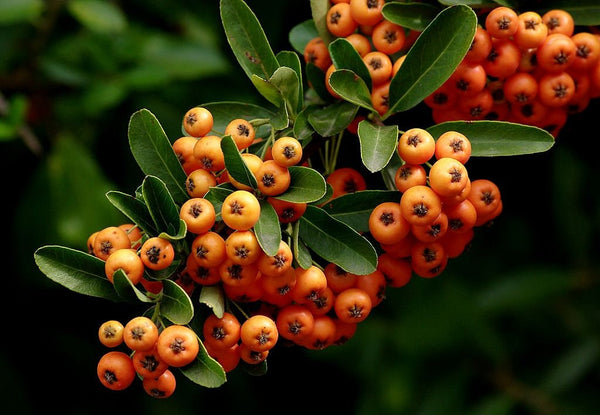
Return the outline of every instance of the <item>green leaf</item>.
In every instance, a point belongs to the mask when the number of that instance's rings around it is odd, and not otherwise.
[[[156,281],[161,281],[171,277],[178,271],[179,271],[182,260],[177,258],[166,268],[161,270],[157,270],[145,269],[145,275],[149,280]]]
[[[297,94],[298,94],[296,107],[294,109],[294,113],[301,111],[304,106],[304,90],[303,81],[302,64],[299,57],[297,53],[290,51],[281,51],[275,55],[281,67],[287,67],[291,69],[296,73],[296,77],[298,81],[298,89]]]
[[[283,102],[286,106],[286,110],[292,120],[294,119],[299,105],[299,100],[301,89],[300,84],[300,80],[297,73],[294,69],[284,66],[280,66],[273,74],[269,80],[269,82],[277,88],[282,98]]]
[[[220,318],[222,317],[225,310],[225,297],[223,291],[221,287],[217,285],[210,286],[206,285],[201,287],[199,298],[199,302],[208,306],[217,317]]]
[[[288,40],[295,51],[302,55],[304,54],[304,50],[308,42],[313,39],[319,36],[314,21],[310,19],[298,24],[291,29],[288,36]]]
[[[329,137],[337,134],[343,131],[355,118],[358,110],[358,107],[352,103],[345,101],[339,101],[322,108],[311,110],[308,115],[308,121],[317,133],[323,137]]]
[[[234,54],[245,73],[250,79],[254,74],[263,79],[269,79],[273,74],[279,65],[263,30],[256,16],[243,0],[221,0],[220,7],[221,20],[229,43]]]
[[[399,202],[401,196],[398,191],[374,190],[365,190],[346,194],[333,199],[326,203],[322,208],[334,218],[348,225],[358,232],[369,232],[369,228],[368,223],[371,213],[376,206],[384,202]]]
[[[174,324],[188,324],[194,316],[194,308],[191,300],[187,293],[175,282],[169,279],[165,279],[163,282],[163,287],[162,294],[160,298],[160,310],[161,314]]]
[[[253,73],[250,77],[252,83],[256,89],[265,99],[278,108],[283,106],[283,98],[278,88],[269,81]]]
[[[395,182],[395,176],[398,168],[402,166],[404,162],[400,158],[396,151],[392,156],[385,168],[381,170],[381,173],[386,189],[396,191],[397,189]]]
[[[142,184],[142,192],[145,203],[157,229],[173,238],[177,239],[177,235],[181,235],[181,219],[179,215],[179,209],[170,194],[166,186],[158,177],[152,176],[146,176]]]
[[[290,166],[288,169],[291,176],[291,182],[289,188],[282,194],[277,196],[276,198],[290,202],[301,203],[309,203],[318,200],[324,196],[326,191],[326,182],[322,175],[314,169],[302,166]]]
[[[43,11],[45,6],[43,0],[4,0],[0,2],[0,24],[4,25],[23,22],[33,22],[40,16]]]
[[[229,183],[223,183],[223,184],[210,188],[209,191],[205,194],[204,198],[208,200],[212,203],[215,210],[216,216],[216,220],[220,220],[221,214],[221,210],[224,199],[236,189]]]
[[[255,176],[250,170],[244,161],[234,141],[230,135],[222,137],[221,144],[221,148],[224,154],[225,160],[225,165],[228,173],[237,181],[243,184],[251,187],[255,189],[257,188],[257,184]]]
[[[390,83],[389,100],[389,108],[383,119],[394,113],[408,110],[420,103],[423,99],[434,91],[448,79],[470,48],[477,26],[477,17],[471,8],[464,6],[454,6],[442,10],[420,35],[407,54],[404,62]]]
[[[127,26],[127,21],[126,16],[121,9],[117,7],[114,3],[97,0],[70,0],[67,4],[68,11],[83,25],[92,31],[102,33],[113,34],[122,32]]]
[[[196,384],[209,388],[216,388],[224,384],[227,381],[225,372],[220,364],[216,360],[209,356],[202,342],[200,342],[200,347],[198,357],[191,363],[179,369],[183,375]]]
[[[329,92],[326,87],[325,82],[325,72],[318,67],[312,63],[308,62],[305,66],[305,70],[307,79],[307,83],[311,86],[312,89],[321,100],[325,102],[330,102],[334,100],[334,98]]]
[[[347,101],[371,111],[375,111],[372,105],[371,97],[369,89],[363,79],[361,78],[354,72],[346,69],[335,70],[330,76],[329,82],[333,90],[342,98]]]
[[[126,301],[133,302],[139,301],[147,303],[153,302],[153,300],[147,296],[136,287],[135,287],[122,269],[118,269],[113,275],[113,280],[114,288],[118,294],[122,299]]]
[[[539,12],[542,14],[551,9],[561,9],[571,13],[576,25],[581,26],[595,26],[600,25],[600,4],[595,0],[584,0],[575,2],[568,0],[556,0],[545,4],[541,4]]]
[[[305,213],[299,220],[300,225],[299,236],[308,247],[324,259],[335,263],[347,272],[362,275],[368,274],[374,271],[377,265],[377,254],[373,246],[362,236],[346,224],[334,218],[322,209],[315,206],[308,205]]]
[[[212,132],[217,135],[223,136],[227,125],[232,119],[240,118],[249,121],[260,119],[270,120],[276,117],[275,112],[260,106],[254,104],[231,101],[223,101],[221,102],[212,102],[203,104],[202,106],[210,111],[213,116],[213,127]],[[257,136],[261,136],[258,130],[257,132]]]
[[[430,4],[422,3],[409,3],[391,2],[384,5],[382,12],[385,19],[406,28],[422,32],[426,27],[436,16],[440,11],[439,7]]]
[[[41,247],[35,251],[34,256],[35,263],[46,276],[53,281],[71,290],[80,294],[107,299],[116,302],[121,300],[114,288],[113,284],[106,278],[104,261],[84,252],[66,247],[51,245]]]
[[[328,31],[326,20],[326,16],[330,6],[329,0],[310,0],[310,4],[312,19],[319,37],[327,44],[334,39],[333,35]]]
[[[361,159],[366,168],[372,172],[377,172],[383,169],[387,165],[397,148],[398,138],[398,125],[375,125],[366,120],[362,120],[358,126],[358,134],[360,142]]]
[[[153,236],[159,233],[155,225],[146,205],[140,200],[128,194],[116,191],[108,191],[106,196],[110,202],[134,223],[139,226],[142,231]]]
[[[308,269],[312,264],[312,257],[310,251],[304,242],[300,239],[299,235],[299,231],[300,227],[299,222],[294,222],[292,230],[292,238],[293,242],[292,244],[293,256],[294,260],[301,268]]]
[[[185,188],[186,175],[162,127],[154,115],[145,108],[134,113],[130,120],[128,132],[130,148],[135,160],[146,175],[156,176],[164,182],[176,203],[182,203],[190,197]]]
[[[501,121],[452,121],[435,125],[427,129],[436,139],[445,131],[457,131],[467,136],[472,146],[472,156],[511,156],[537,153],[547,151],[553,146],[555,141],[552,135],[542,129],[537,127]]]
[[[310,139],[315,131],[311,125],[309,121],[309,114],[317,108],[313,106],[308,106],[301,111],[297,116],[293,128],[293,134],[297,139],[301,141]]]
[[[368,69],[360,55],[354,46],[349,41],[344,38],[338,38],[330,43],[328,47],[331,58],[334,65],[337,70],[343,69],[347,69],[352,71],[360,77],[370,89],[371,83],[371,77]]]
[[[261,212],[259,219],[254,226],[254,231],[260,246],[265,253],[271,256],[276,254],[279,248],[281,239],[281,228],[278,216],[275,210],[270,203],[269,203],[264,199],[260,201]]]

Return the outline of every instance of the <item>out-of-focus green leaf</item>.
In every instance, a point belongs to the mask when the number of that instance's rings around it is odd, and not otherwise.
[[[597,339],[589,338],[591,339],[577,339],[574,346],[561,355],[557,361],[552,366],[550,372],[544,378],[543,389],[554,394],[559,393],[576,386],[583,376],[593,371],[597,364],[600,358],[600,346]]]
[[[595,0],[584,0],[575,2],[567,0],[552,0],[554,1],[541,3],[538,13],[543,14],[543,13],[552,9],[561,9],[570,13],[574,20],[576,25],[585,26],[595,26],[600,25],[600,4]]]
[[[69,11],[82,25],[95,32],[111,34],[122,32],[128,26],[127,18],[123,11],[113,3],[99,0],[71,0],[66,4]]]
[[[2,0],[0,3],[0,25],[4,25],[25,22],[32,22],[40,16],[44,9],[44,2],[41,0]]]

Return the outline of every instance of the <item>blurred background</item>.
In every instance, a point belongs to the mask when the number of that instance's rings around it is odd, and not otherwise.
[[[3,240],[5,290],[0,365],[5,407],[21,414],[39,414],[57,410],[65,414],[101,414],[114,411],[154,414],[176,411],[181,415],[213,410],[223,413],[258,413],[267,410],[301,410],[316,413],[386,414],[561,414],[586,415],[599,412],[600,364],[600,227],[598,102],[593,100],[583,113],[572,115],[549,152],[512,158],[472,159],[468,165],[471,178],[488,178],[500,185],[505,210],[492,226],[477,230],[471,249],[450,263],[443,275],[431,280],[415,278],[402,289],[388,289],[387,297],[347,344],[318,351],[281,347],[270,354],[268,374],[258,377],[236,370],[220,389],[203,389],[179,375],[176,395],[162,402],[145,395],[139,381],[123,393],[106,390],[98,383],[94,368],[105,349],[98,344],[97,327],[108,318],[125,321],[142,311],[73,293],[45,278],[34,265],[33,252],[42,245],[55,244],[84,249],[89,233],[124,220],[104,196],[109,189],[132,193],[143,177],[129,150],[126,133],[130,115],[142,107],[156,114],[171,141],[179,136],[182,116],[189,107],[207,102],[228,100],[263,103],[231,53],[219,21],[218,1],[0,0],[0,152],[7,226]],[[291,50],[287,34],[294,25],[311,17],[308,0],[247,0],[261,22],[274,51]],[[433,123],[426,106],[419,106],[399,119],[400,127],[427,127]]]

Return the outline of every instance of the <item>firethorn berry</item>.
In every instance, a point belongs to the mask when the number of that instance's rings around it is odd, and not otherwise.
[[[214,121],[212,114],[209,110],[203,107],[195,107],[188,110],[185,114],[183,120],[183,128],[190,136],[197,137],[203,137],[209,133],[212,129]]]
[[[439,159],[444,157],[448,157],[456,159],[464,165],[470,158],[472,149],[470,140],[462,133],[455,131],[446,131],[440,135],[436,141],[434,154],[436,159]]]
[[[243,264],[234,263],[230,258],[227,258],[219,265],[218,270],[223,284],[231,286],[248,286],[254,282],[258,276],[258,268],[255,263]]]
[[[92,250],[95,256],[105,261],[115,250],[126,248],[131,248],[131,242],[125,230],[116,226],[109,226],[97,232],[93,240],[93,248]]]
[[[481,64],[474,64],[463,60],[454,71],[449,80],[450,85],[454,88],[454,90],[459,96],[474,95],[484,90],[487,80],[487,76],[486,72]]]
[[[122,248],[111,253],[105,262],[105,275],[110,282],[113,282],[113,277],[115,272],[121,268],[133,285],[138,284],[144,275],[145,266],[142,260],[135,250],[131,248]]]
[[[485,216],[493,213],[498,207],[501,201],[500,191],[497,185],[489,179],[479,179],[472,181],[471,191],[467,199],[473,204],[478,216]]]
[[[210,187],[213,187],[217,185],[217,181],[215,175],[211,172],[203,168],[199,168],[189,173],[186,179],[185,185],[188,195],[193,198],[198,197],[200,198],[205,196],[208,191]]]
[[[570,69],[574,71],[587,71],[594,66],[600,57],[600,40],[597,35],[587,32],[580,32],[573,35],[571,38],[576,47],[576,51],[573,62]]]
[[[290,246],[283,240],[281,240],[277,252],[273,255],[269,255],[264,252],[260,254],[256,262],[258,269],[263,275],[272,276],[276,276],[284,274],[292,265],[293,255]]]
[[[395,174],[394,178],[394,182],[397,189],[401,192],[403,192],[410,187],[417,185],[425,185],[427,181],[427,173],[424,167],[420,164],[404,164],[398,168]]]
[[[503,90],[504,96],[507,101],[514,104],[525,104],[532,101],[538,95],[538,81],[534,75],[526,72],[516,72],[504,81]]]
[[[265,196],[276,196],[285,192],[289,187],[291,183],[291,175],[287,167],[280,164],[274,160],[266,160],[258,169],[256,174],[258,190]]]
[[[307,204],[300,202],[290,202],[279,199],[272,197],[268,197],[267,201],[275,210],[281,223],[289,223],[297,221],[305,212],[307,208]]]
[[[362,57],[368,53],[371,52],[372,48],[369,38],[364,35],[360,33],[356,32],[349,35],[345,39],[349,41],[359,54]]]
[[[244,303],[253,303],[262,299],[264,292],[261,281],[262,276],[258,271],[253,281],[248,284],[229,284],[224,281],[222,286],[226,297],[235,302]],[[253,265],[248,266],[252,267]]]
[[[255,154],[247,152],[245,152],[240,154],[245,164],[256,179],[256,173],[263,162],[261,158]],[[235,179],[227,171],[226,175],[228,180],[236,189],[242,190],[253,191],[252,187],[239,182]]]
[[[429,132],[420,128],[411,128],[403,133],[399,138],[397,148],[398,154],[402,160],[410,164],[424,164],[435,154],[435,140]]]
[[[389,90],[391,82],[389,80],[373,87],[371,93],[371,102],[374,109],[381,115],[385,114],[389,109]]]
[[[219,266],[226,258],[226,246],[225,241],[219,233],[212,231],[207,232],[196,236],[192,242],[191,249],[191,254],[198,265],[208,269]]]
[[[347,3],[339,3],[331,6],[327,12],[326,17],[326,25],[329,32],[337,37],[346,37],[355,31],[358,25],[351,15],[350,5]]]
[[[343,345],[353,337],[356,332],[357,326],[358,323],[347,323],[343,322],[337,318],[333,319],[336,328],[335,332],[335,336],[333,344],[338,345]]]
[[[320,291],[319,291],[316,297],[310,301],[303,304],[311,311],[314,317],[315,316],[326,314],[333,308],[334,303],[336,294],[333,291],[329,286],[327,286]]]
[[[197,169],[202,167],[200,163],[196,160],[193,154],[193,149],[195,145],[199,138],[188,136],[184,136],[179,138],[173,142],[172,147],[186,175],[188,175],[193,171]]]
[[[384,244],[380,244],[381,249],[386,253],[389,253],[395,257],[400,258],[406,258],[410,256],[410,250],[412,246],[416,239],[412,233],[409,233],[406,237],[399,242],[395,244],[388,245]]]
[[[426,242],[418,241],[413,246],[411,253],[411,266],[418,275],[422,276],[429,275],[434,276],[438,270],[437,268],[441,266],[443,267],[447,257],[442,243],[438,241],[434,242]]]
[[[309,63],[314,65],[321,69],[322,71],[326,71],[331,64],[332,63],[328,48],[324,41],[319,37],[315,37],[308,41],[303,50],[303,55],[305,63]]]
[[[470,243],[473,238],[474,234],[474,230],[471,226],[471,228],[464,232],[448,232],[440,241],[444,247],[444,250],[448,258],[455,258],[459,256],[463,253]]]
[[[241,150],[247,148],[251,145],[255,138],[255,132],[254,128],[250,122],[244,119],[239,118],[231,121],[227,124],[225,130],[224,135],[230,135],[234,141],[238,149]]]
[[[288,136],[284,136],[275,140],[272,146],[272,154],[273,160],[282,166],[289,167],[297,164],[301,161],[303,152],[301,143],[296,138]]]
[[[435,220],[431,223],[427,225],[412,225],[410,230],[414,237],[418,240],[424,242],[433,242],[443,237],[448,230],[448,217],[446,213],[442,211]]]
[[[161,399],[167,398],[173,395],[176,388],[176,379],[174,375],[171,370],[167,369],[162,374],[155,378],[149,377],[143,378],[142,383],[144,389],[146,393],[154,398]]]
[[[491,110],[494,104],[491,92],[487,89],[483,89],[483,90],[473,95],[464,97],[458,101],[458,107],[461,112],[465,114],[467,120],[479,120],[484,119]]]
[[[97,376],[102,384],[109,389],[114,390],[123,390],[129,387],[137,376],[131,359],[126,353],[119,351],[110,351],[103,355],[100,359],[97,365]]]
[[[190,198],[181,205],[179,216],[186,224],[188,231],[195,234],[200,234],[208,231],[211,229],[215,222],[216,215],[213,204],[208,200],[203,198]]]
[[[323,271],[319,268],[313,265],[306,269],[300,268],[295,268],[296,276],[296,281],[291,294],[293,300],[299,304],[303,304],[316,298],[319,292],[327,286],[327,279]]]
[[[279,333],[275,321],[266,315],[257,314],[248,318],[242,323],[240,331],[240,337],[241,343],[253,351],[258,352],[266,352],[273,348],[277,342],[279,337]]]
[[[467,170],[461,162],[451,157],[443,157],[435,161],[435,162],[431,167],[429,173],[429,185],[437,194],[443,197],[451,197],[460,194],[467,184],[469,179]]]
[[[163,329],[156,342],[156,348],[160,358],[170,366],[175,367],[183,367],[195,360],[199,352],[199,341],[195,332],[187,326],[174,324]]]
[[[263,252],[253,231],[249,230],[243,230],[241,231],[234,231],[226,238],[225,242],[226,256],[234,263],[244,265],[254,263]]]
[[[366,65],[369,72],[373,86],[381,85],[391,80],[393,63],[388,55],[380,51],[376,50],[368,53],[361,58]]]
[[[406,285],[412,277],[412,270],[410,260],[405,258],[399,258],[389,253],[385,252],[378,256],[378,262],[377,269],[381,271],[385,275],[388,286],[398,288]]]
[[[383,0],[350,0],[350,12],[352,17],[359,25],[374,26],[383,19],[383,15],[382,11],[385,1]]]
[[[149,318],[145,316],[137,316],[127,322],[124,327],[123,339],[125,343],[131,350],[138,351],[144,351],[151,350],[154,346],[157,340],[159,333],[156,324]]]
[[[518,16],[516,12],[509,7],[499,6],[491,10],[486,17],[485,22],[485,28],[492,37],[500,39],[508,39],[516,33],[518,29]]]
[[[441,212],[441,201],[439,196],[434,190],[427,186],[416,185],[406,190],[402,195],[400,201],[400,207],[402,215],[411,225],[426,225],[432,223],[438,216]]]
[[[238,347],[239,352],[241,360],[248,364],[253,365],[259,364],[267,359],[270,350],[262,351],[257,351],[250,349],[245,343],[240,343]]]
[[[159,237],[151,237],[145,241],[140,249],[140,257],[145,267],[146,267],[152,270],[161,270],[167,268],[173,263],[175,256],[175,250],[171,242],[166,239]]]
[[[405,35],[404,28],[387,20],[382,20],[375,25],[371,37],[374,47],[379,51],[389,55],[399,52],[404,47],[405,39]]]
[[[561,33],[568,36],[572,36],[574,31],[574,21],[570,13],[564,10],[560,9],[553,9],[546,12],[542,15],[542,19],[544,23],[548,28],[548,34]]]
[[[131,248],[135,249],[139,249],[141,247],[141,243],[143,235],[140,227],[132,223],[125,223],[118,226],[120,228],[124,230],[127,234],[131,242]]]
[[[368,222],[369,230],[374,239],[380,243],[387,244],[393,244],[398,242],[404,238],[410,231],[410,224],[402,215],[399,202],[382,202],[375,207],[371,212]]]
[[[326,181],[333,189],[332,199],[348,193],[353,193],[359,191],[366,190],[367,186],[366,181],[362,174],[356,169],[349,167],[341,167],[343,168],[338,168],[332,172],[327,176]]]
[[[536,58],[537,66],[544,71],[556,73],[565,71],[573,64],[577,52],[577,48],[571,37],[560,33],[554,33],[547,36],[544,40],[538,47],[536,51]]]
[[[284,338],[296,342],[310,335],[314,327],[314,317],[310,310],[306,306],[295,304],[291,304],[279,309],[275,320],[278,332]]]
[[[137,374],[143,378],[155,378],[161,375],[164,371],[168,369],[168,364],[162,360],[158,354],[156,347],[153,348],[144,352],[139,350],[134,352],[131,358]]]
[[[443,210],[447,217],[447,226],[449,231],[457,232],[460,233],[465,232],[472,228],[475,224],[477,219],[477,211],[471,202],[467,198],[459,203],[448,205],[444,205]]]
[[[364,321],[370,313],[372,308],[372,303],[371,298],[367,292],[359,288],[349,288],[339,293],[336,297],[334,305],[334,310],[336,315],[341,321],[349,323],[355,322],[358,323]]]
[[[112,348],[120,345],[123,341],[123,335],[124,327],[122,323],[116,320],[108,320],[101,324],[99,328],[98,333],[99,340],[104,346]]]
[[[475,34],[473,40],[469,49],[467,53],[464,58],[465,61],[472,64],[476,64],[480,63],[488,56],[491,51],[492,47],[492,43],[490,34],[481,26],[477,26]]]
[[[236,368],[239,364],[240,360],[240,355],[239,344],[236,344],[231,347],[227,349],[220,350],[210,346],[209,344],[205,344],[206,349],[208,354],[220,364],[226,373],[230,372]]]
[[[224,154],[221,147],[221,137],[214,135],[207,135],[198,140],[194,147],[193,153],[195,158],[199,162],[203,169],[215,172],[219,171],[225,168]]]
[[[439,87],[433,92],[431,94],[424,98],[424,103],[428,106],[433,109],[444,110],[448,110],[454,107],[457,100],[457,94],[454,90],[453,87],[449,81],[447,81]]]
[[[381,271],[376,269],[376,270],[368,274],[362,275],[358,275],[357,278],[355,287],[362,290],[368,294],[371,300],[372,307],[376,307],[378,305],[385,299],[387,283],[385,275]]]
[[[357,275],[346,271],[333,262],[329,262],[325,267],[323,271],[326,277],[327,281],[327,286],[330,287],[335,294],[339,293],[345,289],[353,287],[355,284],[357,279]]]
[[[541,16],[537,13],[533,11],[526,11],[518,15],[518,28],[513,37],[514,41],[521,50],[536,48],[544,40],[548,33],[548,27],[544,24]]]
[[[228,349],[237,344],[240,338],[240,331],[241,325],[236,316],[229,312],[223,312],[223,316],[219,317],[214,314],[210,314],[205,320],[203,324],[203,334],[204,344],[217,349]]]
[[[221,280],[217,266],[208,268],[206,267],[200,266],[196,260],[195,255],[192,251],[186,258],[186,264],[185,268],[183,272],[188,275],[191,280],[197,284],[204,285],[213,285],[219,283]]]
[[[261,210],[259,201],[254,194],[244,190],[236,190],[227,196],[224,200],[221,209],[221,217],[224,223],[230,228],[236,230],[247,230],[253,227],[260,217]]]
[[[483,61],[481,63],[487,75],[499,79],[504,79],[513,74],[519,66],[521,62],[521,52],[517,45],[512,40],[503,38],[496,38],[492,37],[492,49],[487,58]]]
[[[575,83],[572,77],[566,72],[560,72],[558,73],[548,73],[543,75],[539,80],[539,99],[542,104],[548,107],[560,107],[567,104],[575,94]]]

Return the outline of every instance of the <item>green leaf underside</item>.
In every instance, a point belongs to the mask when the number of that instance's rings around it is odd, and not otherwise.
[[[473,10],[466,6],[454,6],[441,11],[420,35],[407,54],[404,62],[391,82],[389,96],[389,108],[383,119],[394,113],[409,110],[418,104],[447,80],[461,61],[471,45],[477,25],[477,18]]]
[[[257,185],[256,179],[254,175],[250,170],[244,161],[233,139],[229,134],[221,139],[221,148],[224,154],[226,168],[228,173],[237,181],[243,184],[251,187],[255,189]]]
[[[142,184],[142,194],[152,218],[158,230],[167,234],[174,236],[178,234],[180,230],[180,222],[179,209],[175,203],[165,184],[158,177],[150,176],[146,176]]]
[[[144,232],[148,234],[154,235],[158,233],[157,229],[154,224],[147,207],[142,201],[128,194],[117,191],[110,191],[105,195],[111,203],[134,223]]]
[[[194,316],[194,308],[191,300],[187,293],[175,282],[169,279],[165,279],[163,282],[163,286],[162,295],[160,299],[160,308],[161,314],[174,324],[188,324]]]
[[[104,266],[104,261],[91,255],[81,251],[66,247],[54,245],[49,245],[38,248],[34,254],[34,259],[36,264],[39,268],[48,278],[65,287],[77,293],[95,297],[103,298],[117,302],[121,300],[116,292],[112,283],[106,278]]]
[[[309,203],[318,200],[324,196],[326,191],[326,182],[322,175],[314,169],[302,166],[290,166],[288,169],[291,176],[291,182],[289,187],[283,194],[276,196],[276,198],[290,202],[299,203]]]
[[[269,203],[264,199],[260,201],[261,214],[258,221],[254,226],[254,231],[260,246],[265,253],[271,256],[276,254],[280,244],[281,238],[281,228],[278,216],[275,210],[270,203]]]
[[[426,27],[436,16],[440,12],[440,8],[430,4],[414,3],[404,3],[393,2],[385,4],[382,10],[385,19],[406,28],[422,32]]]
[[[218,318],[222,318],[223,314],[225,310],[225,299],[223,291],[219,286],[215,285],[211,286],[202,286],[199,297],[199,302],[208,306],[212,311]]]
[[[132,283],[125,273],[122,269],[118,269],[113,275],[114,288],[120,297],[125,301],[134,302],[139,301],[149,303],[153,301],[136,287]]]
[[[329,82],[333,90],[345,100],[359,106],[371,111],[375,111],[372,105],[370,91],[364,80],[352,71],[345,69],[333,71],[329,79]]]
[[[236,58],[243,69],[250,79],[254,74],[263,79],[269,79],[279,65],[263,30],[256,16],[250,8],[241,0],[221,0],[220,12],[222,23],[227,39]]]
[[[341,100],[339,101],[321,108],[310,110],[307,118],[310,124],[318,134],[324,137],[329,137],[339,133],[345,129],[354,119],[359,108],[354,103]]]
[[[348,225],[358,232],[369,232],[368,222],[372,211],[379,204],[385,202],[400,202],[400,194],[398,191],[376,190],[365,190],[346,194],[333,199],[321,207],[334,218]]]
[[[377,261],[377,254],[373,246],[367,240],[346,224],[334,218],[322,209],[315,206],[308,205],[305,213],[299,220],[299,236],[310,249],[326,260],[335,263],[346,271],[359,275],[369,274],[376,269]]]
[[[171,144],[160,124],[154,115],[145,108],[134,113],[129,121],[128,135],[131,151],[138,165],[145,174],[158,177],[165,183],[174,200],[178,203],[182,203],[189,198],[185,188],[186,175],[172,148]]]
[[[397,148],[398,138],[398,129],[397,125],[375,125],[363,119],[358,126],[358,132],[360,143],[360,149],[362,162],[369,171],[373,172],[377,172],[383,169],[388,163]]]
[[[502,121],[451,121],[435,125],[427,129],[436,139],[445,131],[457,131],[462,133],[470,140],[472,148],[472,156],[488,157],[495,156],[511,156],[537,153],[547,151],[553,146],[555,141],[552,135],[541,128]]]

